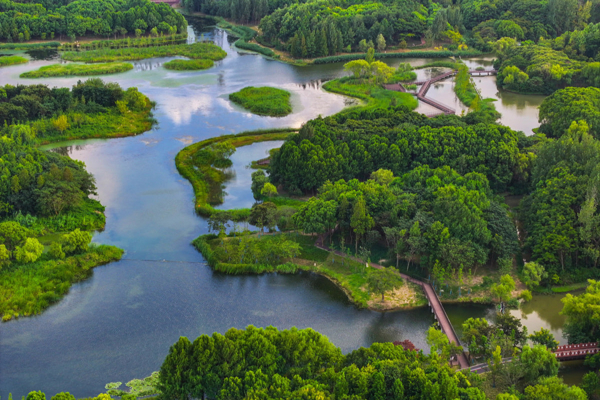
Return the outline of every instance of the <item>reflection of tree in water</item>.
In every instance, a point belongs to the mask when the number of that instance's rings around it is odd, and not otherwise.
[[[378,313],[371,321],[365,332],[367,336],[368,341],[374,343],[392,342],[407,339],[414,343],[416,347],[420,347],[426,329],[435,321],[431,313],[426,312],[424,308],[419,309],[396,312]],[[401,324],[397,323],[402,320]]]
[[[229,194],[225,191],[226,183],[236,178],[236,174],[235,169],[231,168],[221,169],[224,175],[224,180],[220,183],[214,183],[210,185],[208,200],[209,204],[213,205],[219,205],[223,203],[225,197]]]
[[[318,80],[313,80],[300,84],[296,85],[299,87],[300,87],[305,90],[308,88],[308,89],[312,89],[315,90],[320,89],[323,83],[324,82],[320,79],[316,79]]]
[[[530,317],[540,320],[549,325],[550,329],[555,330],[562,329],[566,320],[566,316],[560,315],[563,305],[561,300],[563,296],[561,295],[540,295],[534,297],[532,301],[522,304],[520,308],[521,318],[526,320]]]
[[[144,61],[146,62],[138,62],[134,63],[134,68],[136,72],[144,71],[148,71],[160,68],[162,65],[162,63],[158,62]]]
[[[31,60],[51,60],[59,58],[59,55],[56,49],[39,49],[37,50],[32,50],[26,51],[26,55],[27,53],[31,58]]]
[[[73,145],[69,146],[65,146],[53,148],[48,151],[54,152],[63,156],[65,156],[70,157],[70,156],[73,152],[74,151],[78,151],[82,150],[87,146],[83,145]]]

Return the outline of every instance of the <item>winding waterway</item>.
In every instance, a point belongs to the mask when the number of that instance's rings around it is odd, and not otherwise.
[[[189,242],[207,231],[206,222],[194,213],[192,187],[177,172],[173,158],[186,144],[223,134],[272,127],[298,127],[304,122],[319,115],[332,115],[355,101],[320,90],[322,82],[345,74],[341,64],[297,67],[269,60],[259,55],[239,53],[230,47],[231,40],[223,30],[197,28],[193,31],[213,40],[227,51],[228,56],[211,70],[200,72],[171,72],[160,67],[168,58],[136,62],[132,72],[103,77],[124,87],[135,86],[157,103],[155,117],[159,123],[152,131],[134,137],[106,140],[73,141],[50,146],[84,162],[96,178],[100,201],[106,206],[107,228],[94,236],[94,242],[117,245],[127,251],[122,261],[96,268],[91,278],[74,286],[66,297],[39,316],[11,321],[0,325],[0,396],[22,396],[33,390],[42,390],[49,396],[61,391],[69,391],[77,397],[95,396],[104,390],[104,383],[143,377],[158,369],[171,344],[180,336],[191,337],[248,326],[311,327],[326,335],[345,352],[374,342],[410,339],[418,348],[427,348],[423,335],[434,319],[426,309],[385,313],[357,309],[346,299],[345,295],[326,279],[307,273],[297,275],[227,276],[213,272]],[[294,112],[285,118],[258,117],[228,102],[227,95],[249,85],[281,87],[292,92]],[[233,158],[235,178],[227,184],[224,207],[246,207],[252,204],[247,163],[262,156],[277,143],[260,143],[239,149]],[[530,134],[537,123],[537,100],[524,100],[501,94],[498,109],[505,115],[501,122]],[[37,81],[18,79],[19,74],[57,61],[41,59],[25,64],[0,69],[0,82],[30,84]],[[446,308],[455,327],[469,317],[491,316],[491,307],[457,305]],[[545,313],[534,307],[526,316],[525,325],[549,327],[560,336],[561,323],[554,321],[558,311]],[[451,90],[453,83],[449,81],[431,87],[430,96],[443,95],[446,104],[459,107]],[[78,78],[55,78],[42,81],[51,86],[72,86]],[[475,78],[485,97],[499,97],[484,78]],[[402,62],[423,63],[429,60],[388,60],[392,66]]]

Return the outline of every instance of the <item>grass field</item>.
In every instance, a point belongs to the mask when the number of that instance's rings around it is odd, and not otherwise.
[[[27,63],[29,60],[23,57],[19,56],[3,56],[5,57],[0,57],[0,67],[13,65]]]
[[[367,102],[366,107],[381,108],[387,108],[391,106],[395,106],[404,105],[411,109],[417,108],[418,102],[415,97],[408,93],[386,90],[380,86],[369,82],[365,80],[351,77],[346,77],[327,82],[323,87],[327,91],[361,99]]]

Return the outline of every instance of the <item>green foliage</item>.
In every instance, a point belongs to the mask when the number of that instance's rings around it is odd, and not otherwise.
[[[37,70],[29,71],[22,73],[19,77],[26,78],[36,78],[62,76],[80,76],[99,75],[121,73],[133,69],[133,65],[129,63],[106,63],[102,64],[85,65],[77,64],[55,64],[41,67]]]
[[[550,350],[555,351],[559,344],[554,338],[551,332],[545,328],[541,328],[540,331],[535,332],[529,337],[532,342],[545,346]]]
[[[388,108],[391,106],[398,106],[402,105],[414,110],[418,104],[417,100],[410,94],[401,92],[386,90],[373,82],[368,82],[363,79],[358,79],[351,77],[347,77],[329,81],[322,87],[328,91],[345,95],[352,97],[358,98],[367,102],[366,108]]]
[[[12,266],[0,270],[0,314],[3,320],[9,320],[17,317],[38,314],[66,294],[73,283],[88,277],[93,267],[117,260],[121,258],[123,251],[115,247],[109,246],[98,246],[91,249],[86,253],[66,258],[62,260],[47,260],[42,257],[36,262],[20,266]]]
[[[573,400],[586,400],[587,396],[584,390],[576,386],[569,386],[563,383],[561,378],[555,377],[550,377],[546,378],[541,378],[535,386],[525,387],[524,400],[560,400],[564,399]]]
[[[548,141],[538,148],[537,157],[532,164],[531,194],[523,199],[521,213],[526,235],[526,247],[532,251],[532,260],[542,264],[548,273],[552,274],[560,270],[561,274],[579,267],[596,265],[599,251],[598,230],[594,225],[600,222],[595,216],[595,210],[597,187],[596,168],[600,155],[600,144],[587,133],[587,125],[583,121],[581,125],[574,122],[568,133],[553,141]],[[578,212],[583,211],[584,221],[580,222]]]
[[[523,269],[523,273],[524,281],[525,285],[531,289],[537,287],[543,279],[547,278],[547,273],[542,265],[535,262],[529,262],[524,265]]]
[[[62,245],[58,242],[53,242],[50,247],[49,251],[48,252],[49,256],[53,258],[54,259],[64,259],[66,255],[62,248]]]
[[[0,57],[0,67],[5,66],[20,64],[27,63],[29,60],[23,57],[19,56],[2,56],[4,57]]]
[[[51,400],[75,400],[75,397],[71,394],[68,392],[61,392],[51,397]]]
[[[32,263],[36,261],[40,257],[43,252],[44,246],[35,238],[27,238],[23,246],[17,246],[15,250],[15,259],[20,263]]]
[[[243,132],[236,135],[224,135],[195,143],[181,150],[177,155],[175,161],[178,172],[192,183],[196,199],[196,211],[203,216],[209,217],[217,211],[210,204],[220,204],[222,197],[222,183],[227,178],[223,172],[212,167],[212,159],[199,156],[208,147],[220,142],[227,142],[236,147],[269,140],[281,140],[294,133],[295,129],[285,129]],[[249,209],[242,210],[227,210],[231,214],[235,214],[234,220],[247,220],[249,216]],[[260,193],[261,185],[257,192],[253,191],[255,195]],[[277,202],[278,197],[271,200]]]
[[[445,58],[458,56],[465,57],[473,57],[481,54],[481,52],[475,50],[461,51],[455,51],[444,50],[440,51],[411,51],[399,53],[392,52],[386,53],[375,53],[375,58],[379,59],[386,58]],[[335,56],[318,58],[313,61],[314,64],[322,64],[343,62],[347,62],[353,60],[364,59],[365,55],[364,53],[362,54],[352,54]]]
[[[491,293],[501,302],[506,302],[510,300],[512,291],[515,289],[515,283],[513,278],[509,275],[502,275],[500,283],[492,285],[490,289]]]
[[[403,282],[397,270],[392,267],[381,269],[371,269],[367,276],[367,286],[372,293],[381,294],[382,300],[383,302],[385,293],[401,287]]]
[[[210,59],[186,60],[175,59],[167,62],[163,64],[163,67],[167,69],[174,70],[184,71],[189,70],[202,70],[210,68],[214,65],[214,61]]]
[[[0,129],[3,136],[19,138],[26,144],[33,144],[34,135],[43,143],[76,138],[109,137],[118,137],[140,133],[150,129],[154,121],[151,117],[152,102],[135,88],[129,88],[125,91],[117,83],[106,83],[96,77],[83,82],[79,81],[71,90],[64,88],[55,88],[51,89],[44,85],[16,86],[6,85],[3,90],[7,93],[7,101],[0,103],[0,122],[5,126]],[[116,101],[125,101],[132,112],[121,113],[116,106]],[[11,125],[20,120],[22,125]]]
[[[584,293],[574,296],[568,293],[561,301],[564,305],[561,314],[566,316],[567,320],[563,329],[564,334],[568,339],[570,343],[584,343],[597,341],[600,337],[600,329],[598,329],[600,323],[597,318],[596,311],[600,305],[600,282],[593,280],[589,280],[589,285]]]
[[[560,137],[566,134],[573,121],[585,121],[590,128],[590,132],[596,139],[600,138],[600,89],[591,87],[583,88],[568,87],[557,91],[545,99],[540,106],[539,116],[539,120],[541,124],[539,131],[550,137]]]
[[[398,177],[420,165],[428,165],[433,168],[447,165],[463,173],[478,170],[486,175],[494,189],[505,190],[513,179],[519,153],[518,144],[520,134],[502,126],[489,124],[470,126],[459,120],[452,118],[443,126],[438,125],[436,119],[429,119],[422,115],[411,112],[404,107],[384,110],[380,109],[356,110],[310,121],[304,126],[299,135],[290,137],[273,157],[270,164],[271,180],[277,184],[283,184],[288,190],[305,192],[315,190],[328,180],[333,181],[343,178],[367,179],[372,172],[382,168],[390,170]]]
[[[192,59],[209,59],[215,61],[225,58],[226,52],[216,45],[208,42],[199,42],[191,44],[168,45],[155,47],[111,49],[107,48],[82,52],[66,52],[62,54],[62,58],[69,61],[81,61],[91,63],[95,63],[115,61],[142,60],[141,59],[160,57],[183,56]]]
[[[335,393],[336,398],[355,398],[386,399],[391,393],[398,400],[408,393],[427,399],[433,390],[443,399],[460,398],[470,392],[478,400],[484,394],[472,386],[468,379],[460,372],[455,372],[435,356],[420,354],[389,343],[375,343],[368,348],[360,348],[345,356],[325,337],[310,329],[299,330],[295,328],[280,331],[273,327],[260,329],[250,326],[244,330],[231,329],[223,335],[216,333],[211,336],[204,335],[191,342],[185,337],[180,338],[171,348],[160,370],[159,388],[165,397],[181,399],[192,397],[244,398],[329,399]]]
[[[4,3],[0,24],[3,28],[0,32],[0,36],[3,40],[12,41],[21,38],[26,41],[33,39],[62,37],[69,37],[73,38],[90,35],[107,37],[117,33],[121,34],[132,33],[137,29],[145,31],[157,27],[162,30],[165,26],[169,28],[171,32],[179,31],[184,32],[187,26],[186,21],[183,16],[166,4],[147,2],[138,2],[131,0],[120,0],[109,3],[99,2],[92,0],[80,0],[72,2],[51,2],[41,1],[37,3],[23,3],[8,1]],[[56,42],[42,43],[34,47],[57,46]]]
[[[92,236],[89,232],[84,231],[76,230],[64,235],[63,239],[66,245],[65,250],[67,254],[78,254],[85,253],[88,249],[91,242]]]
[[[235,103],[240,105],[253,113],[260,115],[264,115],[280,117],[290,114],[292,111],[290,100],[290,93],[285,90],[269,87],[247,87],[237,92],[229,95],[229,99]]]
[[[62,44],[59,42],[53,41],[51,42],[29,43],[4,43],[0,44],[0,50],[30,50],[48,48],[54,47],[58,47]]]

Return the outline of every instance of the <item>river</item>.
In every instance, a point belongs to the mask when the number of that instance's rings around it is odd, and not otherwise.
[[[385,313],[357,309],[329,280],[311,274],[246,276],[227,276],[213,272],[190,243],[197,236],[207,232],[207,223],[195,214],[192,187],[177,173],[173,157],[187,144],[223,134],[272,127],[299,127],[304,122],[319,115],[331,115],[356,101],[321,91],[322,82],[345,74],[341,64],[298,67],[266,59],[260,55],[239,53],[231,47],[232,39],[222,30],[195,26],[190,32],[212,39],[229,54],[211,70],[196,72],[171,72],[160,67],[168,58],[134,62],[135,68],[127,73],[102,77],[126,87],[135,86],[158,104],[154,115],[159,124],[149,132],[133,137],[105,140],[72,141],[49,146],[85,162],[89,171],[96,177],[100,201],[106,206],[107,229],[96,234],[93,241],[118,246],[126,250],[123,260],[96,268],[92,277],[74,286],[66,297],[38,316],[11,321],[0,325],[0,396],[22,396],[33,390],[42,390],[49,396],[67,390],[77,397],[94,396],[103,391],[105,383],[143,377],[158,369],[170,346],[181,336],[195,337],[247,326],[311,327],[326,335],[345,352],[379,341],[410,340],[419,348],[427,348],[423,334],[434,319],[425,309]],[[259,117],[230,104],[226,95],[249,86],[273,85],[291,91],[294,113],[284,118]],[[267,151],[278,143],[261,143],[239,149],[233,158],[235,178],[227,184],[224,207],[245,207],[252,204],[247,166],[250,161],[264,157]],[[494,78],[476,78],[484,95],[499,98],[505,124],[530,134],[537,121],[537,100],[522,100],[523,96],[500,95],[489,84]],[[2,84],[32,84],[40,81],[19,79],[19,73],[56,62],[43,56],[26,64],[2,68],[0,74]],[[448,306],[447,311],[456,327],[468,317],[491,316],[491,308],[486,306]],[[525,325],[550,327],[558,334],[561,324],[555,325],[556,310],[546,313],[534,309],[526,316]],[[435,84],[430,93],[453,99],[452,81]],[[42,81],[51,86],[72,86],[78,78],[50,78]],[[432,60],[393,60],[385,60],[394,66],[402,62],[424,63]],[[447,104],[460,105],[451,99]]]

